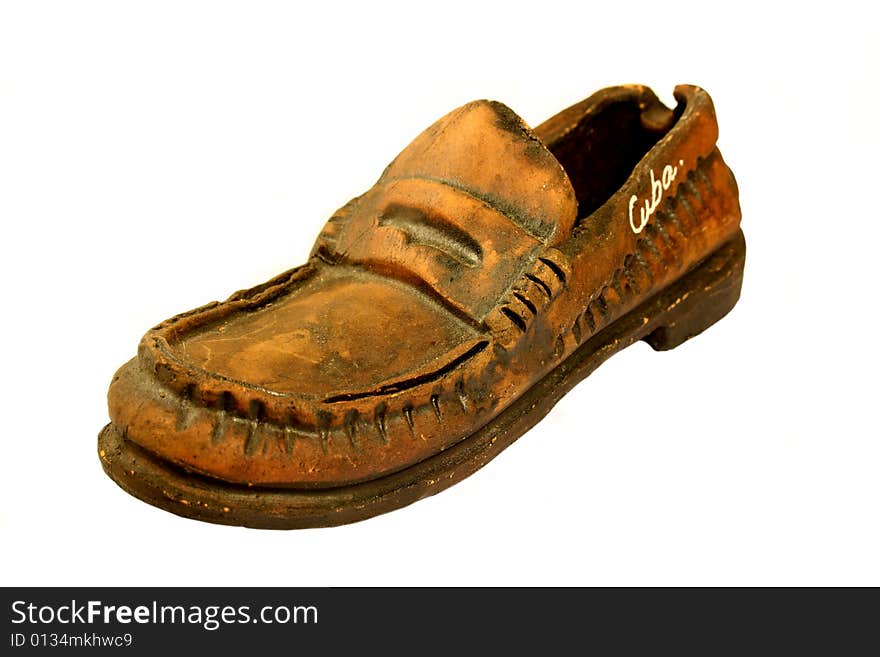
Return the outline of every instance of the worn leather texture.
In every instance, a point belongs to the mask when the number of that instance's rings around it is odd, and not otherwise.
[[[174,465],[224,481],[258,487],[330,488],[374,479],[420,462],[457,443],[487,423],[591,337],[685,274],[739,231],[740,213],[736,183],[716,147],[717,123],[710,96],[695,86],[676,88],[677,108],[666,109],[646,87],[628,86],[603,90],[532,130],[504,104],[479,100],[453,111],[424,131],[391,163],[373,187],[335,212],[319,235],[308,262],[264,284],[165,321],[145,334],[136,357],[116,373],[109,391],[110,417],[129,441]]]

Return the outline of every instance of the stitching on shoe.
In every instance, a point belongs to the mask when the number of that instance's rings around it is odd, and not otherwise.
[[[375,408],[371,419],[358,409],[341,409],[334,411],[322,408],[315,410],[316,422],[312,424],[303,423],[292,408],[280,421],[266,416],[266,406],[259,400],[250,400],[246,413],[234,402],[235,394],[224,390],[214,404],[206,403],[197,384],[189,382],[180,393],[172,390],[165,384],[153,378],[160,387],[171,390],[176,407],[178,429],[184,428],[207,415],[213,425],[210,440],[211,445],[219,445],[238,433],[243,455],[266,454],[273,442],[287,455],[292,455],[298,442],[303,439],[318,440],[324,454],[339,453],[341,445],[356,451],[361,445],[361,436],[386,444],[391,443],[387,425],[397,417],[408,426],[410,435],[417,438],[416,424],[426,412],[442,425],[447,421],[447,413],[460,414],[475,410],[469,402],[471,396],[462,377],[453,384],[451,392],[448,388],[436,388],[419,401],[413,396],[403,398],[396,409],[383,400]],[[341,444],[335,440],[336,436],[346,438]],[[457,403],[452,405],[447,404],[454,398]]]
[[[577,346],[604,327],[608,317],[616,315],[614,306],[622,305],[633,297],[644,294],[654,286],[656,276],[651,261],[664,266],[680,262],[680,255],[676,250],[676,243],[668,231],[666,224],[673,226],[677,233],[686,239],[703,223],[716,220],[715,214],[706,206],[703,195],[695,183],[696,178],[702,182],[710,198],[716,191],[706,171],[715,164],[719,152],[716,147],[707,157],[697,157],[696,165],[676,187],[674,194],[667,197],[654,214],[654,221],[648,224],[637,240],[635,250],[624,257],[623,265],[617,268],[594,296],[572,326],[570,331]],[[689,217],[687,229],[683,226],[674,209],[675,205],[682,207]],[[648,275],[649,283],[645,290],[638,283],[637,268],[642,270]],[[669,253],[665,257],[650,235],[657,234],[665,245],[664,250]],[[582,332],[579,320],[585,320],[590,331]],[[606,296],[610,289],[617,298],[611,303]],[[694,209],[693,200],[697,201],[703,210],[697,213]],[[626,282],[626,290],[621,284],[621,276]],[[600,321],[595,321],[597,313]]]
[[[565,256],[555,248],[549,246],[541,252],[502,298],[498,306],[487,314],[484,321],[496,345],[507,350],[526,334],[533,323],[544,312],[547,307],[566,288],[570,267]]]

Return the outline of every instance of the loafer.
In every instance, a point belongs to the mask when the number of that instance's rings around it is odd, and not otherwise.
[[[631,85],[602,90],[532,130],[504,104],[483,100],[470,103],[439,119],[400,153],[370,190],[344,205],[325,224],[307,261],[261,285],[168,319],[145,334],[135,357],[115,373],[108,394],[110,422],[99,434],[98,451],[105,472],[126,491],[155,506],[198,520],[263,528],[298,528],[348,523],[395,509],[445,489],[480,468],[540,420],[562,396],[612,354],[641,339],[656,349],[672,349],[725,316],[739,298],[745,254],[736,182],[716,146],[718,121],[709,95],[697,86],[677,86],[675,108],[667,108],[647,87]]]

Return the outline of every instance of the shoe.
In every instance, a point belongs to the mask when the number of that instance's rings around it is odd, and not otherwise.
[[[605,89],[531,130],[503,103],[481,100],[454,110],[423,132],[389,165],[373,188],[335,212],[323,229],[307,262],[258,286],[169,319],[146,333],[135,357],[115,374],[108,395],[111,422],[99,434],[99,455],[106,473],[129,494],[176,514],[212,522],[263,528],[300,528],[348,523],[393,510],[445,489],[479,469],[541,419],[562,396],[612,354],[640,339],[657,349],[672,349],[723,317],[739,298],[745,253],[736,183],[716,147],[717,123],[711,98],[697,86],[676,87],[677,107],[669,109],[645,86],[624,86]]]

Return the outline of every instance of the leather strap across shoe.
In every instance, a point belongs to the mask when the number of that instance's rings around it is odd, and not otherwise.
[[[110,424],[99,435],[99,452],[105,471],[124,489],[148,502],[178,514],[219,523],[281,528],[344,524],[394,509],[446,488],[478,469],[542,418],[562,395],[613,353],[642,338],[658,349],[672,348],[720,319],[738,300],[745,252],[736,185],[716,146],[718,124],[707,92],[689,85],[675,88],[676,108],[668,109],[644,86],[622,86],[603,90],[531,130],[506,105],[479,100],[452,111],[421,134],[391,163],[374,186],[330,217],[306,263],[254,288],[164,321],[144,335],[136,357],[117,371],[109,391]]]

